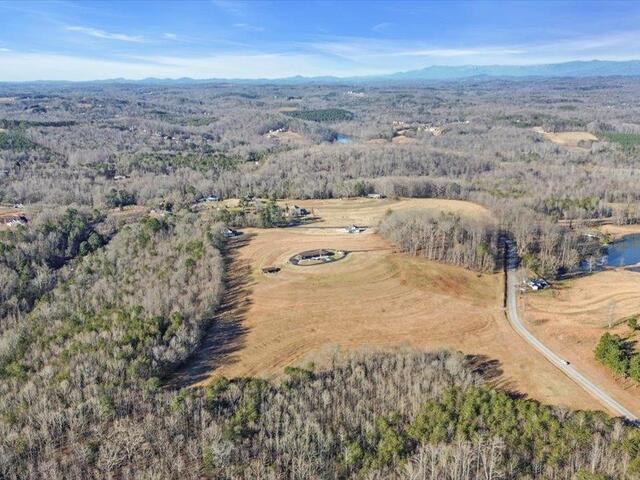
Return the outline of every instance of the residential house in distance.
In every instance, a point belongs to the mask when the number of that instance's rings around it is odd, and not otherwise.
[[[25,225],[28,223],[28,219],[23,215],[18,215],[10,217],[6,217],[4,218],[5,224],[9,227],[15,227],[21,225]]]
[[[288,216],[293,217],[302,217],[310,214],[310,212],[306,209],[297,205],[293,205],[288,208],[287,212],[286,212]]]
[[[232,238],[241,235],[241,232],[238,231],[230,228],[225,228],[222,233],[225,238]]]
[[[366,230],[366,227],[361,227],[353,224],[346,227],[345,226],[345,231],[348,233],[352,234],[356,233],[360,233]]]

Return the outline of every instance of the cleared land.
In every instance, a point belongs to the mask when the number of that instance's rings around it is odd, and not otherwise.
[[[640,233],[640,225],[636,224],[630,225],[624,225],[606,224],[600,228],[602,232],[611,235],[614,239],[620,238],[626,235],[635,234]]]
[[[312,360],[321,361],[337,349],[414,347],[428,349],[450,348],[494,360],[495,383],[549,403],[557,403],[578,408],[601,408],[599,404],[550,364],[518,336],[505,319],[503,307],[503,275],[485,275],[397,253],[389,243],[369,229],[359,234],[346,234],[341,228],[348,224],[375,225],[387,210],[420,208],[451,211],[474,216],[489,215],[484,208],[471,203],[436,199],[358,200],[295,201],[323,219],[309,226],[280,229],[247,229],[233,250],[229,297],[198,355],[172,380],[176,384],[205,384],[220,376],[268,376],[281,374],[285,366]],[[298,252],[318,248],[333,248],[350,252],[343,261],[323,265],[298,267],[287,263],[290,257]],[[280,273],[265,276],[261,269],[267,266],[281,267]]]
[[[550,132],[546,132],[540,127],[535,127],[533,130],[543,135],[548,140],[557,144],[569,147],[578,147],[580,142],[589,142],[599,140],[596,136],[588,132],[581,131],[561,132],[556,133]]]
[[[640,389],[635,382],[616,379],[612,373],[594,359],[593,351],[603,333],[609,331],[627,337],[631,332],[625,321],[629,316],[640,313],[640,274],[622,270],[611,270],[561,283],[546,291],[528,294],[520,299],[519,312],[529,330],[555,352],[567,359],[587,377],[638,415],[640,411]]]
[[[352,199],[310,200],[305,201],[295,200],[284,200],[278,203],[282,205],[291,205],[295,204],[305,207],[321,219],[316,225],[327,227],[344,227],[350,224],[376,226],[386,213],[390,210],[395,211],[419,209],[453,212],[461,215],[482,216],[488,218],[490,215],[487,209],[479,205],[468,202],[455,200],[435,199],[404,198],[398,199],[387,198],[381,199],[371,199],[356,198]]]
[[[417,141],[415,138],[406,136],[404,135],[397,135],[392,138],[392,143],[399,144],[406,144],[417,143]]]
[[[297,132],[291,131],[276,131],[265,134],[265,137],[276,140],[282,142],[291,142],[306,143],[310,143],[308,139],[301,134]]]
[[[17,216],[28,216],[24,209],[19,209],[11,207],[4,207],[0,206],[0,231],[4,231],[12,228],[5,223],[10,219]]]

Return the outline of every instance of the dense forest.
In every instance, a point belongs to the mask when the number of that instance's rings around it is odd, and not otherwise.
[[[640,471],[640,437],[636,430],[602,414],[555,409],[487,388],[482,381],[483,362],[446,352],[432,353],[401,352],[382,354],[356,354],[346,359],[335,359],[325,368],[288,368],[279,383],[249,378],[230,380],[222,378],[206,388],[173,392],[162,390],[149,380],[125,386],[100,374],[102,383],[91,382],[77,392],[76,375],[50,368],[46,391],[31,390],[24,407],[30,415],[27,420],[14,408],[5,409],[3,439],[1,444],[2,474],[5,478],[73,478],[104,477],[203,478],[366,478],[529,479],[608,479],[637,478]],[[67,360],[80,363],[86,354],[76,350]],[[39,403],[57,390],[53,406]],[[124,373],[130,383],[142,371]],[[92,380],[85,363],[83,381]]]
[[[157,389],[162,375],[185,359],[197,346],[205,324],[213,315],[223,290],[224,268],[220,250],[222,243],[221,224],[199,216],[144,217],[140,222],[124,225],[110,238],[105,246],[94,251],[82,251],[82,232],[77,232],[81,224],[87,232],[86,220],[71,210],[62,215],[62,225],[54,224],[47,240],[57,239],[56,249],[28,250],[23,241],[18,246],[2,243],[7,266],[21,261],[26,274],[36,269],[34,277],[16,278],[13,290],[7,288],[3,295],[10,298],[1,325],[0,361],[0,424],[2,477],[6,478],[35,477],[54,474],[59,478],[99,476],[97,469],[90,474],[76,455],[89,456],[96,462],[106,453],[100,445],[102,436],[109,437],[117,432],[120,419],[128,417],[134,408],[148,408],[145,399]],[[61,470],[50,472],[51,464],[57,456]],[[49,257],[42,253],[62,259],[48,268]],[[57,271],[52,270],[63,260],[68,262]],[[35,305],[32,295],[41,298]]]
[[[534,82],[470,81],[419,86],[368,86],[356,95],[346,86],[220,85],[165,86],[139,84],[68,86],[3,85],[0,94],[0,201],[15,203],[102,206],[112,188],[135,194],[136,204],[156,204],[164,199],[185,207],[203,195],[319,198],[355,195],[365,190],[383,189],[385,194],[469,198],[491,206],[505,203],[530,209],[555,219],[575,219],[608,216],[621,223],[637,221],[636,158],[639,153],[635,80],[557,79]],[[532,126],[546,132],[585,131],[598,139],[572,147],[555,144]],[[346,144],[334,142],[339,134],[350,140]]]

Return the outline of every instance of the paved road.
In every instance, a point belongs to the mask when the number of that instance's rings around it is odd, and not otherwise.
[[[512,253],[507,263],[507,316],[509,321],[513,327],[523,338],[543,355],[554,365],[599,401],[611,411],[620,416],[625,417],[630,421],[638,424],[638,419],[635,415],[580,373],[572,366],[546,346],[526,329],[518,315],[516,298],[517,294],[516,262]],[[509,249],[513,248],[510,244]]]

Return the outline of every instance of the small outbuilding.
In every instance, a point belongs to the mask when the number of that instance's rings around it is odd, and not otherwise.
[[[297,205],[294,205],[289,207],[288,212],[287,212],[289,216],[294,217],[301,217],[309,215],[311,213],[305,208],[301,207]]]
[[[548,287],[549,283],[543,279],[530,279],[525,281],[526,285],[532,290],[536,291],[544,289]]]
[[[360,233],[366,230],[366,227],[362,227],[355,225],[350,225],[344,228],[347,233],[353,234],[356,233]]]
[[[225,228],[222,233],[225,238],[232,238],[241,235],[241,232],[238,231],[230,228]]]
[[[7,226],[10,227],[15,227],[21,225],[25,225],[28,223],[28,219],[23,215],[19,215],[17,216],[7,217],[4,219]]]

